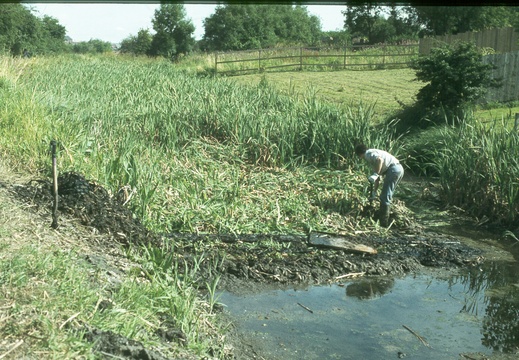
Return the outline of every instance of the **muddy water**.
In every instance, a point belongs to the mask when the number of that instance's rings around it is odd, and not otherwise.
[[[477,359],[494,355],[517,353],[519,346],[519,263],[502,255],[502,251],[496,248],[483,265],[454,273],[409,275],[401,278],[363,278],[336,284],[297,289],[280,289],[245,295],[237,295],[225,292],[219,299],[257,356],[243,356],[239,358],[290,359],[387,359],[395,358],[424,359],[458,359],[462,353],[470,358]],[[487,244],[490,249],[494,244]]]

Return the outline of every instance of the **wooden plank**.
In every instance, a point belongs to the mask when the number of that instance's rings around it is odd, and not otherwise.
[[[318,232],[311,232],[308,237],[308,241],[310,245],[325,247],[342,250],[353,252],[363,253],[368,254],[377,254],[377,250],[371,247],[361,244],[355,243],[351,241],[347,240],[345,236],[334,234]]]

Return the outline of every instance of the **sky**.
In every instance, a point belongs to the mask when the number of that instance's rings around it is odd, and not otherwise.
[[[67,36],[71,37],[73,41],[88,41],[92,39],[97,39],[114,43],[119,43],[124,39],[132,35],[137,35],[138,31],[142,29],[153,31],[151,21],[154,16],[154,12],[160,5],[149,3],[128,3],[124,4],[106,3],[99,3],[95,4],[89,3],[29,3],[25,4],[38,12],[34,14],[40,17],[47,15],[57,19],[67,30]],[[344,21],[341,11],[346,9],[346,5],[307,5],[308,13],[320,17],[323,31],[330,31],[342,29]],[[192,20],[195,27],[194,37],[198,40],[202,38],[204,32],[203,25],[203,20],[214,13],[217,4],[185,4],[187,18]]]

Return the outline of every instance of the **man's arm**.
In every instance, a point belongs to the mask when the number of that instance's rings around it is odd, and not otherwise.
[[[375,165],[374,170],[378,175],[381,175],[381,173],[383,165],[383,159],[380,157],[378,157],[377,156]]]
[[[376,180],[374,184],[374,188],[373,191],[376,192],[377,192],[380,182],[380,174],[382,170],[383,162],[382,158],[381,157],[377,157],[376,159],[375,168],[375,172],[379,175]]]

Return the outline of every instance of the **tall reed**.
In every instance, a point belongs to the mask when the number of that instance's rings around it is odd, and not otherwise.
[[[22,164],[30,158],[33,168],[48,168],[46,147],[50,139],[57,139],[61,144],[60,169],[79,171],[103,184],[114,192],[124,185],[130,187],[134,194],[129,204],[146,224],[160,230],[245,232],[301,229],[307,221],[321,223],[321,218],[310,215],[312,210],[292,198],[280,211],[276,197],[282,178],[271,177],[267,180],[276,185],[264,184],[257,166],[282,168],[295,164],[303,165],[324,164],[333,168],[347,168],[356,164],[352,149],[357,141],[387,146],[392,140],[387,128],[374,132],[369,129],[374,107],[361,105],[345,110],[320,102],[312,92],[293,97],[283,95],[264,81],[256,87],[241,86],[228,79],[201,78],[176,69],[175,65],[161,60],[79,56],[64,56],[56,58],[34,60],[16,81],[19,95],[11,91],[6,96],[8,109],[16,109],[19,98],[31,99],[25,106],[35,108],[40,113],[28,117],[21,108],[14,116],[15,128],[2,126],[2,138],[9,138],[14,131],[23,131],[16,143],[7,141],[2,146],[3,151],[18,154]],[[292,222],[278,220],[283,212],[297,212],[298,216],[287,216]],[[269,194],[255,202],[250,198],[256,193]],[[287,178],[298,176],[286,171],[278,170]],[[24,58],[13,66],[22,68]],[[2,125],[10,121],[2,118]],[[297,217],[308,219],[302,222]],[[31,151],[20,151],[25,147]]]
[[[444,201],[463,208],[475,216],[481,218],[485,217],[499,223],[510,225],[517,224],[519,217],[519,160],[517,156],[519,152],[519,134],[497,120],[489,126],[480,124],[474,121],[464,123],[459,127],[444,127],[443,132],[443,139],[436,149],[433,159],[433,163],[439,174]]]

